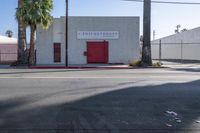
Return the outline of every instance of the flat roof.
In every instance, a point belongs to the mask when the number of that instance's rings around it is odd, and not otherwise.
[[[17,44],[18,42],[16,38],[10,38],[6,36],[1,36],[0,34],[0,44]]]

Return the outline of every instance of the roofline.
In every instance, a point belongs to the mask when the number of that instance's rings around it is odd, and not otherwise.
[[[17,38],[11,37],[11,38],[7,36],[0,35],[0,37],[11,39],[16,39],[17,41]]]
[[[69,16],[69,18],[140,18],[140,16]],[[58,18],[64,18],[67,16],[61,16]]]
[[[170,35],[160,38],[156,39],[157,40],[153,40],[151,41],[156,41],[166,38],[177,35],[178,34],[182,34],[193,31],[193,30],[200,29],[200,25],[199,27],[193,28],[186,31],[177,33]]]

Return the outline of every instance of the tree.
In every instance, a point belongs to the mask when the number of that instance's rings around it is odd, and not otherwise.
[[[142,65],[147,66],[152,66],[151,50],[151,0],[144,0],[144,11],[143,26],[143,38],[142,53]]]
[[[50,25],[53,19],[52,20],[51,12],[53,8],[53,4],[52,0],[24,0],[24,4],[23,5],[18,11],[18,17],[20,17],[20,15],[23,19],[23,22],[28,26],[30,27],[30,41],[29,58],[29,65],[34,65],[35,63],[35,36],[37,28],[37,27],[39,24],[42,28],[47,29]]]
[[[18,6],[16,12],[16,18],[18,22],[18,63],[21,64],[26,64],[27,62],[26,52],[25,52],[27,48],[26,33],[26,26],[24,22],[23,17],[20,15],[22,14],[21,9],[24,5],[24,0],[18,0]]]
[[[180,31],[183,32],[189,31],[185,28]]]
[[[6,35],[10,38],[14,37],[13,36],[13,32],[11,30],[7,30],[6,33]]]
[[[180,33],[180,31],[181,25],[177,25],[175,31],[175,33]]]

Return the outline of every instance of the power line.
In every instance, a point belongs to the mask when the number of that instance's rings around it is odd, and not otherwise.
[[[161,4],[174,4],[187,5],[200,5],[200,3],[194,2],[179,2],[177,1],[173,2],[169,1],[171,2],[163,1],[151,1],[152,3]],[[144,0],[123,0],[125,1],[129,1],[140,2],[144,2]]]

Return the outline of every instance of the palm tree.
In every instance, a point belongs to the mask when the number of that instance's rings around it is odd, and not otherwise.
[[[151,0],[144,0],[144,12],[143,27],[143,40],[142,55],[142,65],[147,66],[152,66],[151,50]]]
[[[27,58],[25,52],[27,48],[26,33],[26,26],[25,24],[22,16],[20,16],[21,6],[22,8],[24,4],[24,0],[18,0],[18,5],[16,13],[16,18],[18,22],[18,63],[21,64],[26,64],[27,62]]]
[[[13,36],[13,32],[11,30],[7,30],[6,33],[6,35],[10,38],[14,37]]]
[[[23,19],[25,24],[30,27],[30,41],[29,58],[29,65],[34,65],[35,63],[35,36],[37,28],[37,27],[39,24],[42,28],[47,29],[50,25],[52,21],[52,19],[51,12],[53,8],[53,4],[52,0],[24,0],[24,4],[20,9],[18,12],[19,17],[20,16],[22,16]]]

